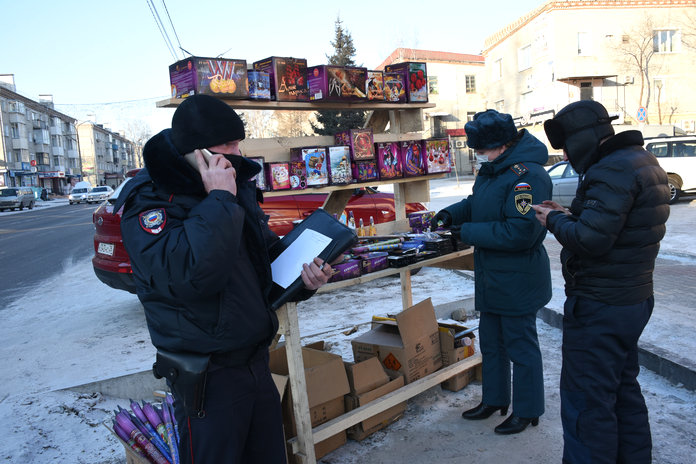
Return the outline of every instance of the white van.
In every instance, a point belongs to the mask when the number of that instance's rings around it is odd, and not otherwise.
[[[68,197],[70,205],[83,202],[87,202],[88,194],[91,190],[91,184],[86,181],[82,181],[76,183]]]
[[[682,193],[693,193],[690,191],[696,191],[696,136],[673,136],[671,137],[657,137],[645,139],[645,148],[655,155],[662,168],[667,172],[670,189],[670,203],[676,202]]]

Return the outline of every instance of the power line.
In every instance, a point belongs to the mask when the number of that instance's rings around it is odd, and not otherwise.
[[[152,101],[158,101],[167,99],[171,97],[171,95],[166,95],[164,96],[154,97],[139,99],[121,101],[107,102],[81,103],[58,103],[55,105],[68,106],[81,106],[104,105],[113,105],[122,104],[143,102]]]
[[[178,61],[178,58],[176,54],[173,46],[169,38],[167,33],[162,24],[158,14],[155,6],[152,0],[146,0],[160,32],[171,54],[175,61]]]
[[[171,17],[168,11],[168,9],[166,5],[165,0],[161,0],[163,5],[173,32],[175,36],[180,50],[184,50],[185,51],[182,47],[177,33],[172,21]]]

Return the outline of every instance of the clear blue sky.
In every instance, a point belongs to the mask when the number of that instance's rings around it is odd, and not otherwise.
[[[291,56],[307,58],[309,66],[326,63],[326,54],[331,54],[336,18],[340,16],[344,29],[351,33],[356,50],[356,63],[373,69],[398,47],[478,54],[486,37],[545,2],[541,0],[502,0],[491,2],[476,2],[461,0],[413,1],[360,1],[344,2],[253,0],[152,0],[177,53],[173,55],[162,36],[147,0],[62,0],[0,0],[2,23],[0,30],[0,74],[14,74],[17,92],[35,100],[39,94],[52,94],[58,110],[82,120],[89,113],[114,130],[123,129],[123,117],[139,118],[150,123],[155,131],[167,125],[171,113],[160,108],[157,123],[151,114],[156,102],[169,95],[168,65],[184,57],[179,45],[194,55],[246,59],[248,63],[270,56]]]

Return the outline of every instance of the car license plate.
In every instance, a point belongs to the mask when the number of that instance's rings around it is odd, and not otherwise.
[[[114,248],[114,244],[104,243],[99,243],[98,248],[98,253],[103,254],[110,256],[113,256]]]

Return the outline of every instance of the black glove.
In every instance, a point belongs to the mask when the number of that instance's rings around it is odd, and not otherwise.
[[[452,218],[449,212],[445,210],[441,210],[435,215],[431,221],[431,230],[436,230],[440,228],[446,228],[452,225]]]

